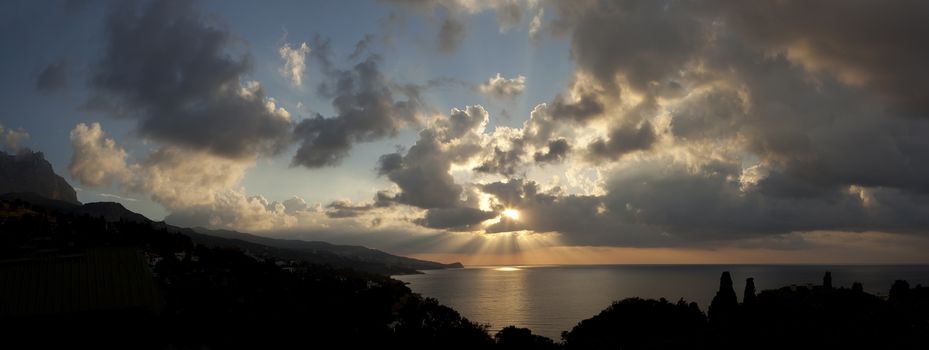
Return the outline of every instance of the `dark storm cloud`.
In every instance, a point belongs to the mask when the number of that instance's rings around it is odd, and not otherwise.
[[[706,35],[696,17],[685,9],[690,4],[664,1],[610,1],[604,2],[562,3],[561,7],[576,7],[562,13],[574,27],[571,42],[571,54],[580,69],[599,81],[606,88],[616,91],[615,78],[621,75],[632,88],[643,92],[652,90],[654,84],[667,84],[675,75],[696,53],[697,48],[704,42]]]
[[[106,20],[106,42],[102,57],[93,68],[90,84],[96,92],[86,106],[91,109],[138,121],[137,130],[141,135],[160,141],[232,158],[248,157],[258,153],[276,154],[287,145],[291,123],[285,112],[273,109],[260,86],[255,83],[242,84],[251,64],[246,54],[237,55],[234,37],[222,26],[199,14],[191,2],[153,1],[140,5],[133,3],[115,3]]]
[[[590,93],[583,93],[577,102],[569,102],[561,95],[557,95],[550,105],[550,112],[553,117],[557,119],[562,119],[580,122],[584,122],[601,115],[604,111],[604,105],[598,99],[597,95]]]
[[[394,199],[391,195],[384,192],[378,192],[375,196],[373,202],[364,204],[352,204],[351,202],[342,200],[332,202],[326,206],[325,214],[330,218],[350,218],[360,216],[374,209],[391,207],[394,203]]]
[[[761,46],[770,50],[787,50],[793,59],[814,69],[828,71],[855,85],[861,85],[875,92],[887,102],[902,109],[904,114],[929,118],[929,67],[925,64],[929,59],[929,47],[924,42],[929,35],[929,3],[922,1],[895,1],[886,3],[862,0],[844,1],[840,3],[814,2],[790,0],[757,2],[725,1],[709,5],[718,7],[718,15],[725,18],[727,26],[747,37],[746,44]]]
[[[522,157],[525,152],[521,145],[508,150],[503,150],[495,146],[492,156],[476,167],[473,170],[480,173],[499,174],[509,176],[516,174],[519,169],[522,165]]]
[[[476,135],[483,132],[484,125],[488,122],[488,113],[479,105],[458,109],[453,109],[448,117],[436,121],[435,125],[420,132],[418,141],[404,154],[397,152],[380,156],[377,167],[378,174],[385,176],[399,187],[401,192],[394,197],[397,202],[425,209],[462,207],[469,204],[462,201],[463,187],[455,182],[449,172],[453,163],[464,163],[480,151],[480,145],[474,140]],[[441,217],[444,222],[454,212],[444,212],[441,216],[429,222],[436,223]],[[459,213],[468,214],[463,211]]]
[[[396,153],[384,154],[379,157],[378,162],[376,168],[378,175],[386,175],[390,173],[403,167],[403,155],[398,152]]]
[[[743,111],[744,103],[736,91],[726,90],[714,90],[677,105],[672,113],[673,117],[670,130],[675,137],[684,140],[700,140],[729,137],[738,131],[745,118]]]
[[[383,156],[379,172],[386,175],[388,179],[397,184],[401,191],[395,198],[398,202],[426,209],[435,208],[449,208],[459,206],[462,187],[456,183],[449,173],[451,161],[442,150],[441,144],[434,129],[425,129],[420,134],[420,138],[401,159],[400,163],[396,164],[397,155],[389,155]]]
[[[44,68],[39,74],[36,81],[36,89],[43,94],[47,94],[61,90],[67,87],[68,82],[67,78],[68,66],[66,61],[62,60],[57,62],[51,63]]]
[[[929,193],[929,183],[921,179],[929,177],[929,166],[922,160],[929,159],[929,120],[898,115],[887,108],[883,97],[871,95],[868,90],[847,85],[826,76],[814,83],[809,80],[805,71],[789,62],[783,57],[764,60],[746,57],[744,61],[732,60],[727,66],[738,64],[745,73],[739,78],[750,90],[751,104],[742,104],[727,118],[716,118],[717,123],[703,128],[719,135],[728,128],[732,138],[744,138],[747,149],[771,164],[776,170],[768,180],[763,180],[759,185],[772,195],[779,191],[795,193],[810,192],[802,187],[817,187],[822,189],[845,188],[853,186],[900,188],[921,193]],[[741,53],[735,52],[729,57],[740,57]],[[736,104],[736,102],[723,102],[716,105]]]
[[[393,195],[383,193],[378,201],[403,204],[427,210],[425,216],[411,221],[424,227],[453,230],[473,230],[483,221],[495,217],[498,213],[478,210],[478,193],[457,183],[450,173],[452,165],[466,163],[481,152],[480,137],[488,120],[488,114],[483,107],[477,105],[459,109],[452,109],[450,115],[439,119],[432,126],[421,131],[417,142],[404,153],[403,151],[382,155],[379,159],[376,169],[379,175],[384,176],[397,185],[400,191]]]
[[[486,220],[491,219],[499,215],[491,211],[483,211],[477,208],[463,207],[457,207],[455,208],[434,208],[427,211],[425,217],[415,220],[415,223],[425,227],[443,229],[448,229],[454,231],[461,231],[478,229],[477,225]]]
[[[773,197],[759,191],[741,191],[738,182],[729,180],[740,171],[738,164],[732,164],[729,171],[720,171],[723,167],[706,167],[696,172],[680,167],[654,166],[646,165],[612,180],[609,193],[603,199],[609,212],[625,221],[656,227],[687,240],[733,239],[756,235],[818,230],[847,230],[854,231],[873,230],[921,232],[929,228],[929,219],[912,213],[928,209],[929,201],[926,197],[906,195],[896,198],[889,197],[900,192],[893,190],[877,189],[871,193],[877,197],[863,202],[860,194],[846,190],[825,190],[815,196],[795,197]],[[911,206],[907,212],[895,212],[889,209],[905,204]]]
[[[533,154],[533,159],[538,163],[557,163],[564,160],[571,148],[570,144],[563,137],[558,139],[552,140],[547,144],[547,149],[544,153],[540,151]]]
[[[331,69],[326,72],[327,78],[318,88],[320,95],[332,99],[332,106],[338,115],[328,118],[318,114],[314,117],[302,120],[294,129],[294,138],[301,143],[291,164],[314,168],[338,165],[350,152],[355,143],[373,141],[396,135],[399,129],[404,126],[417,123],[418,115],[423,106],[419,93],[421,88],[416,86],[398,86],[391,83],[379,69],[379,56],[372,56],[347,70]],[[330,62],[326,54],[326,45],[317,45],[315,51],[322,62]],[[396,95],[403,95],[405,100],[395,100]],[[332,63],[324,63],[324,68]]]
[[[609,139],[598,139],[587,146],[588,157],[591,161],[616,160],[624,155],[632,152],[650,149],[656,140],[656,134],[651,124],[647,121],[636,127],[629,125],[625,125],[612,129],[609,133]]]

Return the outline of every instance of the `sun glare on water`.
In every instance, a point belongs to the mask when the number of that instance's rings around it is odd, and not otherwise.
[[[499,271],[508,272],[516,271],[520,271],[522,269],[515,267],[500,267],[493,270]]]
[[[514,209],[506,209],[502,211],[502,215],[510,219],[515,220],[519,220],[520,214],[518,210]]]

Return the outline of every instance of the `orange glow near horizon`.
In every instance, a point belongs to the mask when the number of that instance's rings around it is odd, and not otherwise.
[[[471,243],[478,247],[473,253],[425,253],[408,255],[416,258],[449,263],[460,262],[467,266],[486,266],[559,265],[580,264],[584,265],[609,264],[923,264],[928,263],[925,248],[929,243],[929,239],[916,236],[908,236],[877,232],[850,233],[846,232],[816,231],[802,234],[809,245],[807,248],[750,248],[743,246],[733,246],[694,248],[642,248],[618,247],[566,246],[560,243],[559,234],[540,234],[521,232],[484,234],[478,243]]]

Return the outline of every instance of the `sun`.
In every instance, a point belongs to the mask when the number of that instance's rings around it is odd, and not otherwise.
[[[502,211],[502,215],[512,220],[519,220],[520,216],[520,214],[518,210],[514,209],[506,209]]]

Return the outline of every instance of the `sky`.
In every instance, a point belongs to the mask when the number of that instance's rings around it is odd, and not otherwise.
[[[0,4],[0,141],[5,152],[40,151],[77,191],[81,202],[115,201],[152,219],[180,226],[238,230],[264,236],[363,245],[398,254],[464,264],[752,263],[929,263],[929,45],[929,4],[924,1],[598,1],[498,0],[270,1],[67,1],[6,1]]]

